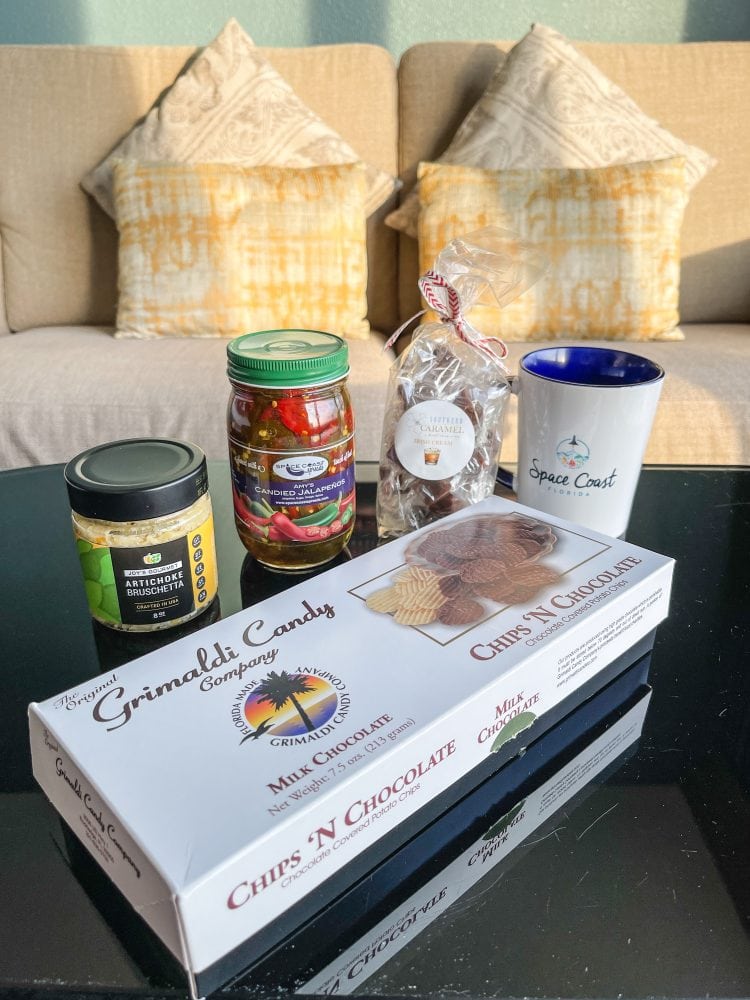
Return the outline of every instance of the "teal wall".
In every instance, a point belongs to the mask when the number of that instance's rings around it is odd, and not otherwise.
[[[0,0],[0,43],[178,44],[205,44],[214,37],[228,17],[235,16],[258,44],[277,46],[356,41],[382,44],[397,58],[404,49],[416,42],[439,39],[515,39],[523,35],[533,21],[545,22],[572,38],[605,41],[670,42],[702,40],[750,39],[750,0],[506,0]]]

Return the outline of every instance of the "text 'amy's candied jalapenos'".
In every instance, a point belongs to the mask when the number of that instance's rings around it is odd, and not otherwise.
[[[296,329],[265,331],[243,335],[228,343],[228,372],[231,388],[228,410],[228,439],[236,527],[243,544],[258,561],[276,569],[301,570],[324,564],[339,555],[351,536],[355,518],[354,420],[346,380],[349,369],[347,342],[327,332]]]

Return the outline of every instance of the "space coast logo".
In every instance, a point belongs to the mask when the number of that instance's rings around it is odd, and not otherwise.
[[[534,481],[546,492],[574,496],[588,496],[595,492],[609,489],[613,487],[617,478],[617,468],[613,468],[605,475],[594,474],[590,468],[585,468],[591,459],[591,452],[587,443],[574,433],[560,440],[555,449],[555,460],[566,470],[560,473],[556,468],[552,471],[545,468],[539,458],[534,457],[528,470],[529,478]]]
[[[327,458],[319,455],[298,455],[290,458],[286,457],[275,462],[273,466],[274,474],[284,479],[293,480],[308,480],[322,475],[328,468],[329,463]]]
[[[558,443],[556,450],[556,456],[559,462],[567,469],[579,469],[589,460],[590,452],[588,445],[574,435],[570,438],[564,439]]]
[[[272,670],[265,676],[245,684],[236,694],[231,709],[232,724],[241,734],[240,743],[252,745],[263,738],[275,747],[294,746],[313,742],[333,732],[336,727],[346,719],[350,705],[350,697],[342,680],[330,671],[308,667],[305,671]]]

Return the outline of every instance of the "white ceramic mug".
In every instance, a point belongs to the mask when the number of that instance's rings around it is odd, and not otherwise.
[[[497,478],[514,489],[520,503],[611,535],[620,537],[626,529],[646,447],[664,378],[664,369],[648,359],[619,350],[580,345],[542,349],[526,354],[520,362],[519,374],[512,379],[513,390],[518,396],[518,468],[510,483],[508,474],[502,469]]]

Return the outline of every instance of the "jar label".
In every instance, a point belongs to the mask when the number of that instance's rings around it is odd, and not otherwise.
[[[145,546],[127,547],[97,545],[81,538],[76,539],[89,606],[93,616],[102,621],[125,626],[155,626],[187,617],[209,605],[217,590],[217,575],[215,561],[213,518],[209,517],[185,536]]]
[[[260,543],[315,545],[351,531],[355,507],[355,476],[353,440],[352,435],[330,447],[307,452],[286,452],[244,447],[230,437],[230,446],[235,513],[250,535]]]
[[[264,504],[274,509],[325,505],[347,497],[354,491],[355,477],[352,437],[331,447],[311,453],[284,453],[260,449],[243,449],[239,442],[232,442],[235,448],[233,459],[233,480],[236,490],[243,495],[247,503]]]
[[[471,420],[464,411],[452,403],[442,400],[429,400],[415,405],[407,410],[400,418],[395,430],[394,447],[400,463],[413,475],[421,479],[433,481],[450,478],[464,468],[475,450],[475,430]]]

